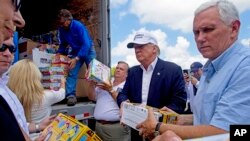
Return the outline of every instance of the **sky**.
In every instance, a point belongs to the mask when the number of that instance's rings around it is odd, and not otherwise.
[[[201,55],[197,49],[193,38],[192,25],[194,12],[197,7],[208,0],[110,0],[110,14],[111,22],[110,20],[111,36],[111,67],[115,66],[118,61],[122,60],[127,62],[131,66],[138,65],[139,63],[136,59],[134,49],[128,49],[127,44],[132,41],[136,32],[141,31],[149,32],[155,36],[158,42],[158,44],[161,50],[160,58],[164,60],[173,62],[179,65],[184,69],[188,69],[193,61],[198,61],[204,64],[207,60]],[[230,0],[235,4],[240,13],[241,27],[239,37],[240,42],[250,47],[250,0]]]

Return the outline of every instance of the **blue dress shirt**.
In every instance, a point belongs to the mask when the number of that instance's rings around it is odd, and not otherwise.
[[[250,107],[250,47],[245,47],[236,41],[234,44],[218,57],[212,61],[208,61],[205,65],[203,70],[203,74],[201,78],[199,88],[196,95],[194,99],[194,125],[210,125],[229,131],[230,124],[250,124],[250,113],[249,115]]]

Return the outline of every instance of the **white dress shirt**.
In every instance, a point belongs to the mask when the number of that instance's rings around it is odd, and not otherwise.
[[[156,57],[154,61],[148,66],[147,71],[142,64],[141,66],[140,64],[140,68],[141,67],[143,71],[142,82],[142,104],[145,104],[146,106],[147,103],[149,88],[152,76],[153,71],[154,71],[155,66],[158,60],[158,57]]]
[[[8,77],[6,74],[2,74],[4,75],[0,78],[0,94],[6,101],[9,105],[19,124],[25,132],[29,135],[29,132],[27,123],[26,118],[24,112],[24,110],[22,105],[15,94],[7,87]]]

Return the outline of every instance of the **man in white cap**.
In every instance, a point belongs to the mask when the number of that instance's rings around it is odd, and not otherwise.
[[[126,46],[129,48],[134,48],[137,60],[141,63],[141,65],[133,66],[129,71],[127,79],[125,85],[123,89],[119,94],[117,98],[118,105],[121,106],[122,102],[127,101],[138,103],[142,103],[154,107],[158,108],[162,108],[165,106],[179,113],[183,113],[185,107],[186,99],[185,85],[181,67],[171,62],[161,60],[158,56],[160,52],[157,42],[156,38],[151,35],[150,33],[141,32],[136,34],[133,41]],[[131,135],[131,140],[139,141],[143,139],[139,135],[139,134],[136,130],[132,130]]]

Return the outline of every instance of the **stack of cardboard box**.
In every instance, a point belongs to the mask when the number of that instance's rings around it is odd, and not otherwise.
[[[61,78],[64,77],[64,71],[62,67],[42,67],[44,68],[39,68],[43,76],[42,79],[42,83],[44,88],[47,89],[55,90],[59,90],[61,85]]]

